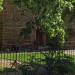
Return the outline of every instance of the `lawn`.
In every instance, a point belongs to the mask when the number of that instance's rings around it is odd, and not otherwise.
[[[0,59],[15,60],[17,60],[23,62],[29,62],[32,56],[35,56],[35,58],[44,58],[44,55],[39,52],[23,52],[19,53],[1,53],[0,55]]]
[[[29,62],[32,56],[34,56],[36,58],[44,58],[44,55],[40,52],[21,52],[17,53],[1,53],[0,55],[0,59],[12,60],[10,61],[15,60],[17,60],[21,62]],[[72,55],[70,53],[70,56],[72,56],[74,59],[75,62],[75,55]],[[69,55],[69,54],[68,53],[68,55]]]
[[[34,56],[36,58],[40,58],[44,59],[46,57],[40,52],[22,52],[18,53],[1,53],[0,56],[1,61],[3,60],[1,59],[9,61],[16,60],[20,61],[21,62],[26,62],[26,63],[30,61],[32,56]],[[0,71],[5,69],[3,68],[9,64],[5,64],[1,65],[0,63]],[[72,55],[74,59],[74,63],[75,61],[75,55]],[[40,62],[43,63],[45,62]],[[36,62],[37,62],[37,61],[36,60]]]
[[[9,63],[4,63],[7,61],[8,62],[9,61],[10,62],[14,60],[16,60],[20,62],[24,62],[28,63],[31,59],[32,55],[33,56],[36,58],[44,58],[44,55],[39,52],[23,52],[19,53],[1,53],[0,56],[0,71],[2,72],[3,71],[5,67],[9,65]]]

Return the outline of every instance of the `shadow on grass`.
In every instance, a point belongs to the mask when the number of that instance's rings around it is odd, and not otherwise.
[[[12,72],[16,72],[16,69],[14,68],[2,68],[4,69],[0,69],[0,73]]]

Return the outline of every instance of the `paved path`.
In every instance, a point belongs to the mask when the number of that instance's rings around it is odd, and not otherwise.
[[[67,54],[71,55],[75,55],[75,50],[65,50],[64,52]]]
[[[13,65],[11,64],[15,62],[11,60],[1,59],[0,62],[0,68],[4,68],[5,67],[9,68]],[[17,60],[16,66],[22,63],[18,61]]]

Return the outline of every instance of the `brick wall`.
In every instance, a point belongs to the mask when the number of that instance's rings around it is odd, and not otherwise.
[[[19,35],[21,29],[25,27],[26,22],[31,19],[32,19],[32,15],[29,11],[25,10],[27,11],[24,10],[23,12],[23,9],[20,9],[13,4],[12,0],[4,0],[4,10],[3,10],[1,14],[0,12],[0,22],[1,20],[0,24],[1,22],[0,29],[0,38],[1,42],[0,40],[0,46],[3,45],[3,47],[10,47],[7,45],[10,45],[17,44],[17,43],[21,45],[23,45],[27,43],[26,41],[30,41],[31,45],[34,41],[35,39],[36,41],[36,34],[35,29],[33,30],[30,38],[26,39],[24,39],[20,36]],[[72,48],[70,47],[74,47],[75,43],[75,36],[72,37],[67,39],[69,40],[66,42],[68,44],[65,46]],[[70,22],[72,23],[67,23],[69,22],[69,18],[71,17],[66,17],[65,20],[65,24],[71,27],[71,29],[72,27],[74,31],[75,29],[74,24],[75,26],[75,21]],[[44,43],[46,43],[45,39],[46,39],[44,36]],[[68,43],[69,42],[71,43]]]
[[[3,17],[2,15],[3,20],[2,21],[3,23],[2,28],[3,26],[2,33],[2,42],[3,46],[7,47],[9,45],[18,44],[16,43],[21,44],[21,42],[24,43],[22,42],[26,40],[24,39],[20,36],[19,35],[20,31],[24,26],[25,28],[25,23],[32,18],[32,14],[31,13],[27,11],[23,11],[23,10],[16,7],[15,6],[12,2],[12,0],[4,0],[4,4]],[[31,36],[28,40],[28,41],[32,41]]]

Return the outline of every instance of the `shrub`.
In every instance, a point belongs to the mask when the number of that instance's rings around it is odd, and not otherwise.
[[[20,68],[21,72],[22,70],[22,75],[33,75],[33,70],[31,66],[27,65],[22,65]]]
[[[30,74],[35,75],[35,74],[38,75],[69,75],[67,74],[71,75],[69,74],[74,75],[75,73],[75,64],[72,57],[64,53],[64,51],[50,51],[47,53],[41,53],[43,54],[45,58],[41,58],[39,59],[34,57],[36,56],[32,56],[30,61],[29,64],[30,65],[24,65],[21,67],[22,73],[22,75],[32,75]]]
[[[48,72],[48,75],[64,75],[69,74],[73,75],[75,71],[74,72],[75,66],[75,65],[73,61],[73,58],[72,57],[67,55],[62,51],[53,51],[55,52],[52,51],[46,54],[44,54],[45,58],[45,60],[44,60],[46,64],[46,68]]]
[[[58,29],[54,29],[53,35],[50,37],[49,38],[48,44],[51,48],[52,49],[62,49],[64,47],[65,39],[65,33],[64,29],[56,28]],[[50,33],[50,35],[51,35],[51,34]]]

